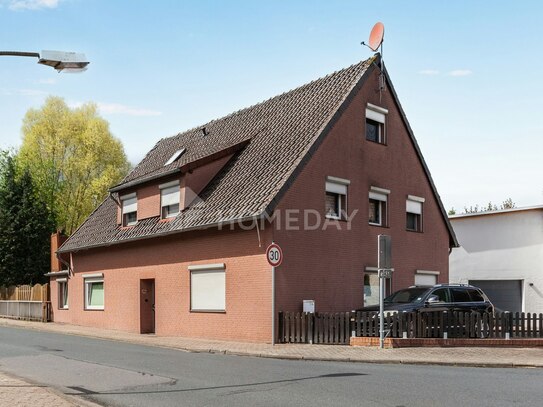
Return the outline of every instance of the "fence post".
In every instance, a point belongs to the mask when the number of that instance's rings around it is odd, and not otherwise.
[[[512,314],[508,311],[505,311],[506,318],[505,319],[506,323],[505,332],[505,338],[506,340],[510,340],[511,339],[512,323],[511,318]]]
[[[447,311],[443,311],[442,314],[441,321],[443,333],[443,339],[447,340],[448,338],[448,321],[449,323],[448,317],[448,313]]]
[[[314,326],[315,313],[309,313],[308,316],[308,332],[307,337],[308,335],[309,344],[313,344]]]
[[[399,331],[400,331],[402,335],[402,339],[407,339],[406,322],[406,314],[405,312],[401,312],[400,314],[399,325]]]

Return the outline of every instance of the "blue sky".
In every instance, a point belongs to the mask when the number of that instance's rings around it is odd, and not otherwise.
[[[46,49],[81,51],[92,61],[87,72],[80,74],[61,74],[30,59],[0,57],[0,148],[19,146],[21,121],[28,107],[39,107],[48,95],[62,96],[71,106],[88,101],[98,102],[102,115],[110,122],[112,133],[123,141],[129,159],[135,164],[160,139],[250,105],[371,56],[371,52],[360,45],[376,21],[385,23],[384,60],[446,207],[461,209],[466,205],[499,203],[510,196],[519,206],[543,204],[543,77],[543,3],[535,1],[355,1],[203,1],[0,0],[0,50],[35,51]]]

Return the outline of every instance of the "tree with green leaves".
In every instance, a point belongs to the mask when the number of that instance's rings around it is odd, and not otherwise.
[[[2,152],[0,160],[0,286],[42,283],[47,280],[44,274],[50,270],[50,236],[55,228],[55,222],[52,214],[35,190],[29,170],[25,170],[20,174],[18,174],[15,158],[7,152]]]
[[[107,195],[109,187],[119,182],[127,173],[130,167],[121,142],[110,133],[108,122],[98,115],[96,104],[89,103],[73,109],[67,106],[63,99],[56,97],[49,97],[40,109],[30,109],[25,116],[22,127],[23,139],[18,155],[18,163],[22,169],[28,169],[35,182],[37,192],[51,211],[56,212],[57,228],[71,234]]]

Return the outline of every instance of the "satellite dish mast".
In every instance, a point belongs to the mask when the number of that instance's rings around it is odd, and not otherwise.
[[[374,52],[380,51],[381,57],[381,73],[379,77],[380,79],[380,91],[384,90],[385,88],[384,67],[383,54],[384,28],[384,24],[381,22],[377,22],[373,27],[370,33],[369,39],[368,43],[362,42],[361,44],[366,46]]]

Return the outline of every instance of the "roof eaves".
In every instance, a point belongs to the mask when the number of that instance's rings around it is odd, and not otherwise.
[[[109,189],[110,193],[116,192],[135,186],[151,181],[181,172],[181,168],[174,168],[174,169],[164,172],[158,174],[154,174],[149,176],[144,176],[128,182],[119,184]]]
[[[234,218],[192,227],[172,230],[165,232],[161,232],[143,236],[138,236],[131,238],[109,242],[104,242],[92,245],[83,246],[73,249],[63,250],[64,243],[57,251],[58,254],[67,253],[73,253],[85,250],[111,246],[159,237],[164,237],[176,234],[198,230],[203,230],[218,226],[225,226],[236,223],[242,223],[251,220],[259,220],[263,218],[264,212],[258,212],[253,215],[240,218]]]
[[[543,210],[543,205],[536,205],[534,206],[530,206],[515,208],[504,209],[492,211],[487,211],[472,213],[466,213],[462,214],[450,215],[448,218],[453,220],[455,219],[471,217],[491,215],[496,215],[512,213],[519,212],[535,210]]]

